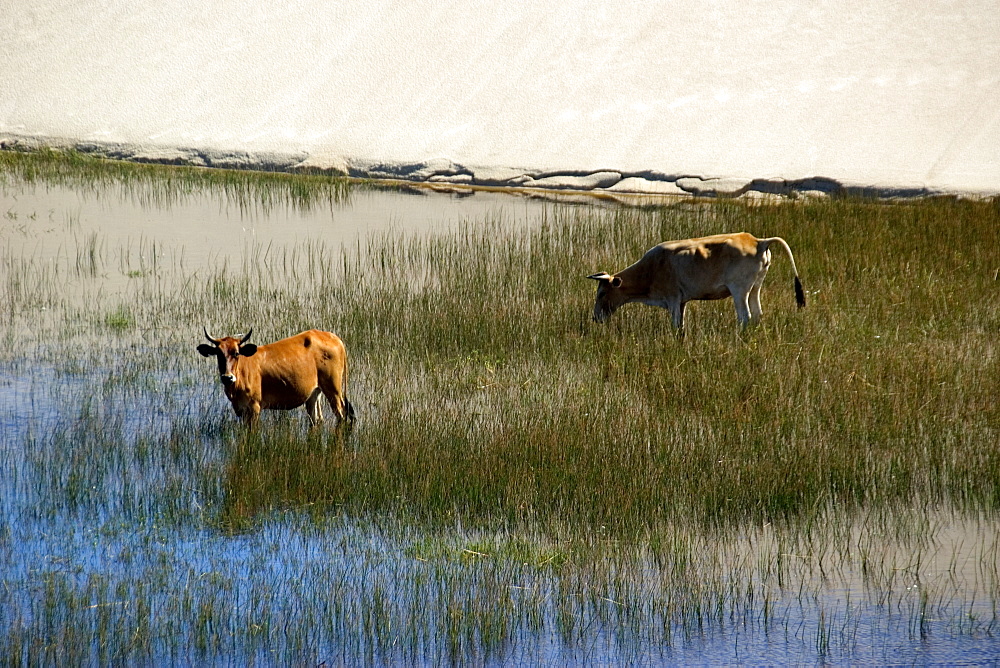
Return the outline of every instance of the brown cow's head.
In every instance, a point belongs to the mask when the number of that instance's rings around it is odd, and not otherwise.
[[[622,278],[601,272],[587,277],[598,282],[593,318],[595,322],[601,323],[606,321],[614,311],[627,302],[626,294],[621,290]]]
[[[205,328],[205,336],[213,345],[201,344],[196,348],[200,354],[205,357],[215,356],[218,363],[220,378],[223,385],[230,386],[236,382],[236,373],[240,357],[249,357],[257,353],[257,345],[247,343],[252,333],[252,329],[245,335],[240,338],[231,337],[213,338]]]

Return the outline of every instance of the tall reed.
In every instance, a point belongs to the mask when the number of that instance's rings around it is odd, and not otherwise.
[[[130,163],[93,157],[81,152],[46,149],[32,152],[0,151],[0,182],[27,184],[41,183],[68,186],[84,192],[109,194],[136,199],[142,204],[153,207],[164,207],[195,194],[214,193],[226,202],[247,210],[269,211],[288,206],[302,210],[344,202],[349,197],[351,185],[347,179],[314,174],[299,174]]]
[[[359,510],[398,511],[429,520],[466,516],[489,522],[571,518],[588,526],[605,525],[636,531],[658,519],[695,518],[725,522],[806,516],[828,503],[855,505],[946,501],[975,508],[996,506],[1000,470],[995,441],[998,307],[995,300],[967,299],[993,288],[996,258],[978,242],[1000,223],[996,203],[945,201],[892,204],[858,201],[835,201],[775,207],[684,205],[647,210],[554,209],[541,225],[515,232],[500,219],[444,236],[374,240],[361,257],[312,263],[314,271],[290,285],[263,273],[231,279],[243,287],[233,317],[274,335],[325,322],[344,337],[354,357],[356,399],[369,415],[350,437],[349,453],[335,450],[305,468],[286,442],[238,448],[233,495],[247,494],[248,507],[318,501]],[[597,269],[621,269],[660,239],[742,229],[789,239],[810,295],[809,308],[795,311],[789,264],[778,256],[764,289],[765,317],[760,328],[740,332],[729,302],[695,304],[687,339],[677,340],[663,311],[641,306],[626,307],[605,327],[589,322],[593,288],[583,277]],[[314,298],[294,285],[312,286]]]

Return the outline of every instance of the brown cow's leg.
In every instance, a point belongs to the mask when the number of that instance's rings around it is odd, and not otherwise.
[[[340,422],[347,418],[347,412],[345,406],[346,402],[341,391],[335,390],[332,392],[325,392],[325,395],[331,407]]]
[[[236,411],[247,427],[253,428],[257,426],[261,410],[259,402],[252,402]]]
[[[321,377],[319,382],[323,393],[326,397],[332,410],[340,422],[353,418],[353,408],[350,407],[350,403],[346,400],[344,379],[335,377],[331,378],[327,378]]]
[[[319,398],[322,393],[321,388],[316,387],[306,402],[306,409],[313,426],[318,425],[322,423],[324,419],[321,405]]]

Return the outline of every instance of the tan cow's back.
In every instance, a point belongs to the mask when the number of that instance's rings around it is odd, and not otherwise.
[[[731,296],[726,286],[737,274],[755,271],[757,266],[758,240],[746,232],[663,242],[648,250],[640,260],[617,274],[622,280],[622,288],[636,297],[663,299],[674,296],[687,299],[721,299]]]
[[[748,232],[719,234],[696,238],[663,242],[657,246],[676,251],[681,251],[685,249],[700,249],[703,253],[703,249],[712,249],[717,251],[726,248],[731,249],[744,256],[756,254],[758,239]]]

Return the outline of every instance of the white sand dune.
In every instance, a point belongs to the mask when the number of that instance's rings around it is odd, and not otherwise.
[[[470,183],[739,194],[749,189],[779,192],[791,181],[801,190],[834,190],[845,184],[891,192],[1000,193],[1000,4],[992,0],[869,3],[856,0],[773,2],[510,2],[303,0],[299,2],[247,3],[182,0],[142,3],[88,0],[6,1],[0,26],[0,138],[6,143],[64,140],[81,147],[133,159],[286,169],[306,165],[365,175]]]

